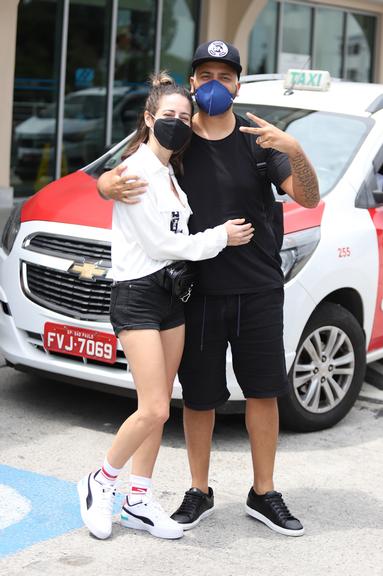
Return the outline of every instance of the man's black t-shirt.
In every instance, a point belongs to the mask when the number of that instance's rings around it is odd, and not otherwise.
[[[215,258],[198,262],[199,277],[197,290],[204,294],[236,294],[266,291],[283,286],[283,277],[280,267],[279,249],[263,197],[264,183],[256,166],[248,140],[249,136],[239,131],[239,126],[250,123],[237,116],[235,130],[223,140],[210,141],[193,134],[192,141],[184,157],[184,176],[178,176],[179,183],[187,195],[193,213],[189,221],[189,233],[196,233],[223,223],[229,219],[244,218],[255,227],[253,240],[247,245],[235,247],[227,247]],[[272,149],[264,150],[267,164],[267,176],[278,187],[292,172],[286,155]]]

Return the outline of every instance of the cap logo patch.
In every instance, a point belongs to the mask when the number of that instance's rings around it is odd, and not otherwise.
[[[226,56],[228,52],[228,48],[226,44],[224,42],[220,41],[213,41],[208,47],[208,52],[211,56],[220,58]]]

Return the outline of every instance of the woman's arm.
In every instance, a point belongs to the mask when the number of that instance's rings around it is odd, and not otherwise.
[[[132,235],[147,255],[156,260],[165,260],[169,259],[176,260],[185,259],[194,261],[207,259],[215,256],[227,245],[236,246],[248,243],[252,239],[254,229],[250,223],[244,223],[244,219],[231,220],[226,223],[193,235],[188,235],[181,233],[174,233],[170,229],[165,226],[153,196],[149,191],[142,199],[142,201],[132,206],[116,206],[115,209],[124,215]]]

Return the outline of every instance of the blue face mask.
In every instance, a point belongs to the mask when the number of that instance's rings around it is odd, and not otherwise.
[[[195,99],[199,107],[210,116],[213,116],[221,114],[227,111],[233,103],[233,96],[225,86],[216,80],[211,80],[201,85],[195,92]]]

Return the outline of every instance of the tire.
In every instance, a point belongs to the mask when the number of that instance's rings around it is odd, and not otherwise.
[[[295,431],[306,432],[326,429],[336,424],[350,411],[360,391],[364,378],[366,367],[366,357],[364,332],[355,317],[347,310],[340,305],[326,301],[314,311],[304,330],[299,343],[296,356],[288,376],[289,384],[288,393],[279,399],[280,422],[283,427]]]

